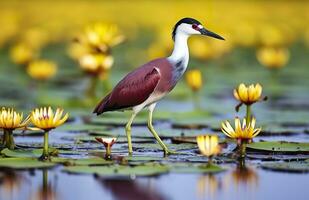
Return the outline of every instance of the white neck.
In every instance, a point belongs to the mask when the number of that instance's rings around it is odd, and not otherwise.
[[[189,35],[184,33],[178,32],[175,36],[174,48],[172,54],[167,59],[173,63],[180,62],[178,61],[183,60],[185,65],[186,66],[187,66],[189,59],[189,52],[187,42]]]

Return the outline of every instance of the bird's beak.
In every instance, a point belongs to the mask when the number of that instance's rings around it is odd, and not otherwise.
[[[221,36],[204,28],[203,28],[201,29],[200,30],[201,34],[204,35],[218,39],[222,40],[226,40]]]

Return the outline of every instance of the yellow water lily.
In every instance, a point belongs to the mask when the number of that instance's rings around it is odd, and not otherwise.
[[[46,60],[38,60],[30,62],[30,63],[27,68],[27,72],[29,75],[31,77],[38,80],[45,80],[49,79],[54,76],[57,72],[57,65],[53,62]]]
[[[233,139],[236,139],[240,141],[244,140],[249,141],[250,141],[255,137],[261,132],[261,128],[255,128],[256,120],[255,118],[252,118],[250,122],[247,122],[246,119],[243,119],[243,121],[241,125],[241,121],[237,116],[235,119],[235,128],[232,127],[229,121],[225,121],[221,123],[221,129],[224,134],[229,137]]]
[[[13,46],[10,51],[10,56],[13,62],[17,64],[24,65],[28,64],[28,63],[36,57],[36,52],[29,46],[23,43],[21,43]]]
[[[21,128],[26,126],[28,123],[30,119],[29,116],[25,119],[23,119],[23,113],[19,113],[17,112],[12,108],[4,108],[4,106],[0,112],[0,128],[4,129],[8,129],[13,130],[17,128]]]
[[[108,48],[112,47],[120,43],[124,40],[124,36],[121,34],[119,29],[117,25],[113,24],[101,23],[96,23],[90,25],[86,27],[84,34],[84,38],[89,45],[99,48],[97,49],[104,52],[108,50]]]
[[[243,83],[242,83],[237,87],[239,88],[234,89],[233,93],[235,98],[241,102],[247,105],[250,105],[260,100],[261,99],[262,91],[262,87],[258,82],[256,85],[252,84],[248,86],[247,86]]]
[[[269,47],[266,47],[259,49],[256,54],[258,61],[264,66],[271,69],[277,69],[281,68],[285,66],[289,60],[290,54],[289,55],[289,50],[286,48],[277,48]]]
[[[199,135],[201,136],[197,136],[197,142],[200,152],[204,155],[208,157],[216,155],[220,153],[221,149],[221,148],[218,142],[218,136],[216,135]]]
[[[87,73],[94,75],[100,75],[104,72],[108,71],[111,67],[113,64],[114,60],[112,56],[104,54],[87,54],[83,56],[79,59],[80,67]]]
[[[48,148],[49,148],[48,143],[48,134],[50,130],[55,128],[61,125],[67,120],[69,116],[67,112],[64,116],[63,114],[64,110],[60,108],[57,108],[56,112],[53,111],[51,107],[41,107],[43,108],[38,108],[34,109],[31,113],[31,118],[30,116],[31,121],[36,127],[41,129],[44,130],[44,140],[43,153],[41,157],[40,158],[41,160],[45,160],[49,159],[49,155]]]
[[[27,118],[23,119],[23,113],[18,113],[13,109],[3,107],[0,112],[0,129],[1,127],[4,131],[3,138],[2,137],[3,146],[4,146],[10,149],[14,149],[15,146],[14,141],[13,134],[13,130],[20,128],[26,127],[29,122],[30,119],[29,116]]]
[[[189,87],[195,92],[201,89],[203,83],[202,82],[202,74],[200,70],[194,69],[192,70],[188,70],[190,71],[186,72],[186,82]]]
[[[61,125],[67,120],[69,116],[67,112],[63,117],[63,114],[64,110],[60,108],[57,108],[56,112],[53,111],[51,107],[45,107],[41,108],[37,108],[31,112],[31,122],[37,127],[46,131],[48,131],[57,127]]]

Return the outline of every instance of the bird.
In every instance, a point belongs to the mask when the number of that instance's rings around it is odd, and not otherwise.
[[[97,115],[111,111],[116,111],[131,110],[132,113],[125,127],[128,145],[128,151],[129,155],[132,155],[131,126],[137,114],[144,109],[147,108],[149,112],[147,125],[149,130],[162,148],[165,154],[173,154],[178,152],[171,151],[161,139],[157,132],[155,130],[152,123],[153,113],[156,106],[157,102],[167,95],[175,86],[185,72],[187,68],[189,60],[189,51],[187,41],[190,36],[195,35],[200,35],[212,37],[221,40],[226,40],[221,36],[208,30],[197,20],[193,18],[187,17],[179,20],[175,25],[172,31],[172,38],[174,42],[174,47],[170,56],[165,58],[159,58],[151,61],[137,68],[125,76],[96,106],[93,112]]]

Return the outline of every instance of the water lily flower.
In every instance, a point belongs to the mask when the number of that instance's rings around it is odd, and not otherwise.
[[[256,121],[255,118],[252,118],[251,121],[247,122],[246,119],[243,119],[243,123],[241,125],[241,121],[237,116],[235,119],[235,128],[232,127],[229,121],[225,121],[221,123],[221,129],[224,134],[230,138],[235,139],[236,139],[241,152],[241,156],[244,156],[245,152],[245,144],[252,141],[252,139],[258,135],[261,131],[261,128],[255,128]]]
[[[234,89],[233,93],[235,98],[241,102],[247,105],[250,105],[260,100],[261,99],[262,91],[262,87],[258,82],[256,85],[252,84],[248,86],[247,86],[243,83],[242,83],[237,87],[239,88]]]
[[[109,48],[117,45],[124,41],[124,37],[120,32],[119,27],[115,24],[99,23],[95,23],[86,27],[84,34],[84,38],[88,44],[95,47],[99,50],[103,52],[105,52],[109,50]]]
[[[21,43],[13,46],[10,51],[10,56],[13,62],[17,64],[24,65],[26,65],[36,57],[36,51],[29,46],[23,43]]]
[[[199,135],[201,136],[197,136],[197,143],[200,151],[203,155],[208,157],[208,163],[210,166],[212,157],[220,153],[221,151],[221,147],[218,142],[218,136],[216,135]]]
[[[95,139],[99,142],[103,144],[105,146],[106,150],[105,158],[108,159],[112,158],[111,157],[111,149],[114,143],[116,142],[117,138],[110,138],[96,137]]]
[[[189,70],[186,74],[186,79],[185,79],[187,84],[191,89],[193,92],[193,102],[196,110],[200,108],[200,101],[199,97],[198,92],[201,88],[203,83],[202,76],[202,75],[201,71],[197,69],[192,69],[194,70]]]
[[[262,86],[258,83],[254,85],[254,84],[247,86],[243,83],[241,83],[237,88],[233,90],[234,97],[240,102],[235,108],[238,113],[239,108],[244,104],[246,105],[246,117],[247,121],[250,121],[251,115],[251,105],[261,100],[265,100],[268,98],[266,97],[263,98],[261,97],[262,93]]]
[[[48,147],[48,137],[49,131],[61,125],[67,120],[69,116],[67,112],[64,116],[63,114],[64,110],[59,108],[57,108],[56,112],[53,111],[51,107],[44,107],[42,108],[37,108],[33,110],[30,117],[31,121],[36,127],[41,129],[44,130],[44,144],[43,153],[41,157],[41,159],[46,160],[49,158]]]
[[[252,118],[250,122],[247,122],[246,119],[243,119],[243,121],[241,125],[241,121],[237,116],[235,119],[235,128],[232,127],[229,121],[225,120],[227,121],[222,122],[221,127],[222,132],[227,136],[233,139],[242,140],[251,140],[259,134],[261,130],[261,128],[256,128],[255,130],[256,119],[254,118]]]
[[[259,49],[256,54],[258,61],[264,66],[270,69],[279,69],[285,66],[289,60],[290,54],[289,55],[289,50],[286,48],[277,48],[269,47],[265,47],[260,49]]]
[[[53,62],[46,60],[38,60],[30,62],[30,63],[27,68],[27,72],[29,75],[31,77],[38,80],[45,80],[49,79],[54,76],[57,72],[57,65]]]
[[[113,64],[114,60],[112,56],[111,55],[103,54],[86,54],[79,59],[79,62],[81,67],[85,72],[96,76],[101,74],[109,70]]]
[[[202,85],[202,74],[200,70],[194,69],[195,70],[191,70],[186,73],[186,82],[189,87],[195,92],[201,89]]]
[[[30,119],[29,116],[24,119],[23,118],[23,113],[18,113],[12,109],[3,107],[0,112],[0,129],[1,127],[4,131],[3,138],[3,143],[5,147],[10,149],[14,149],[15,146],[14,141],[13,134],[13,130],[20,128],[26,127],[29,122]]]

